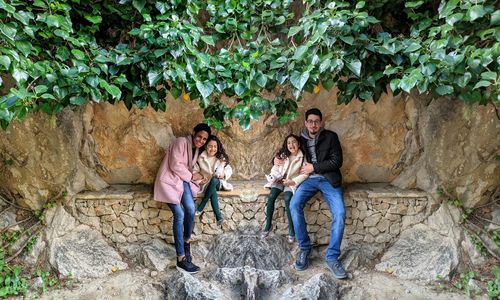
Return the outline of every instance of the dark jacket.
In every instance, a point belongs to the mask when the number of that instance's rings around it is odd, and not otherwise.
[[[342,149],[337,134],[332,131],[324,129],[319,134],[315,149],[317,159],[317,163],[313,164],[315,173],[323,175],[335,188],[340,187],[342,183],[342,177],[340,169],[343,162]],[[307,161],[311,163],[311,156],[307,149],[307,140],[301,135],[301,148],[306,157]]]

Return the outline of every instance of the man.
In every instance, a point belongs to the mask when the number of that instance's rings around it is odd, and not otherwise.
[[[348,277],[341,263],[338,259],[340,255],[340,247],[343,235],[345,215],[342,186],[342,176],[340,170],[343,160],[341,146],[337,134],[322,127],[322,112],[315,107],[305,112],[305,127],[300,136],[302,150],[307,160],[301,168],[301,173],[310,175],[301,183],[292,197],[290,207],[292,218],[300,252],[295,263],[295,269],[301,271],[307,269],[309,257],[312,247],[308,234],[304,214],[305,204],[319,191],[328,205],[332,218],[329,243],[326,253],[326,264],[336,278],[341,279]]]
[[[201,269],[192,262],[190,247],[190,240],[194,222],[195,210],[195,206],[193,198],[199,192],[199,186],[194,183],[194,181],[201,180],[202,176],[198,174],[193,175],[193,166],[197,160],[199,150],[206,142],[211,132],[210,128],[207,124],[201,123],[194,127],[192,134],[184,137],[177,138],[169,147],[162,162],[156,177],[154,188],[154,200],[167,203],[173,214],[173,233],[177,258],[177,269],[190,273],[196,273]]]

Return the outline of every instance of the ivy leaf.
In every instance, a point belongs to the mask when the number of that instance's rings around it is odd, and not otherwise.
[[[296,89],[301,91],[309,78],[310,74],[310,72],[308,71],[301,73],[297,71],[293,71],[290,77],[290,81],[292,84]]]
[[[497,73],[495,72],[484,72],[482,73],[481,74],[481,78],[485,80],[489,80],[494,81],[497,79]]]
[[[208,80],[203,82],[203,83],[197,80],[196,82],[196,86],[201,95],[204,99],[208,98],[213,91],[214,89],[214,85],[209,81]]]
[[[309,47],[306,45],[301,45],[296,49],[292,58],[292,60],[298,60],[302,59],[305,54],[307,51]]]
[[[487,87],[491,85],[491,83],[492,82],[483,80],[478,82],[477,82],[475,86],[474,85],[473,90],[477,89],[481,87]]]
[[[180,97],[182,93],[182,90],[178,88],[174,87],[172,87],[170,91],[170,92],[172,95],[174,99],[176,99]]]
[[[203,35],[200,37],[202,41],[203,41],[207,44],[213,46],[215,46],[215,41],[214,36],[204,35]]]
[[[86,14],[84,17],[86,17],[84,18],[94,24],[100,24],[102,21],[102,17],[100,15],[96,15],[96,16]]]
[[[468,10],[467,15],[469,17],[470,21],[473,21],[484,16],[486,13],[486,12],[483,7],[483,5],[474,5]]]
[[[143,0],[133,0],[132,3],[133,7],[140,13],[142,13],[143,7],[144,9],[145,3],[147,1]]]
[[[24,71],[14,67],[12,75],[14,79],[15,79],[17,83],[21,83],[27,80],[28,78],[28,74]]]
[[[302,27],[298,26],[293,26],[289,29],[288,34],[288,38],[289,38],[295,35],[302,30]]]
[[[104,80],[103,79],[99,79],[99,85],[105,89],[113,98],[119,99],[121,96],[121,91],[117,86],[113,85],[111,85]]]
[[[453,93],[454,90],[452,86],[448,85],[442,85],[435,89],[437,94],[442,96],[445,95]]]
[[[246,91],[246,87],[242,80],[240,80],[236,85],[234,89],[234,90],[236,94],[236,95],[240,96]]]
[[[150,70],[147,74],[147,75],[149,86],[153,86],[159,81],[162,76],[162,74],[160,71],[154,70]]]
[[[420,44],[413,42],[404,50],[404,53],[408,53],[413,52],[420,49],[422,46]]]
[[[347,66],[349,70],[351,70],[358,78],[361,74],[361,70],[362,64],[360,60],[358,59],[356,59],[349,62],[347,62],[346,66]]]
[[[85,104],[86,101],[84,97],[78,96],[72,96],[74,97],[70,97],[70,103],[73,105],[80,106],[84,104]]]
[[[4,67],[1,69],[0,70],[3,70],[8,71],[10,66],[11,62],[10,58],[7,56],[4,55],[0,56],[0,65]]]
[[[262,72],[258,72],[256,78],[255,78],[257,85],[258,85],[263,88],[264,88],[267,82],[267,78]]]
[[[83,51],[76,49],[72,49],[71,52],[76,59],[83,60],[85,59],[85,53]]]
[[[41,94],[45,93],[48,89],[46,85],[36,85],[34,89],[35,93],[40,94]]]

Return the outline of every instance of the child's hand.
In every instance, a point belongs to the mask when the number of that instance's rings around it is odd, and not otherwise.
[[[296,184],[293,180],[289,179],[284,179],[283,181],[283,185],[286,186],[292,186],[296,185]]]
[[[192,177],[192,181],[194,182],[199,181],[203,179],[203,175],[200,173],[194,173]]]

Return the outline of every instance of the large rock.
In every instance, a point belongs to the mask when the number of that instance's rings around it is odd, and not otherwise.
[[[142,110],[133,109],[129,112],[121,101],[115,105],[105,103],[93,106],[93,125],[92,137],[95,141],[96,153],[100,162],[105,167],[100,170],[100,174],[109,184],[130,183],[152,183],[165,152],[165,149],[175,137],[170,127],[166,121],[166,114],[157,112],[149,107]]]
[[[127,269],[128,265],[122,261],[120,256],[105,240],[100,233],[92,229],[86,225],[78,225],[74,217],[65,211],[64,207],[59,206],[47,211],[45,216],[48,224],[45,234],[45,241],[48,246],[48,260],[51,265],[60,275],[65,276],[71,275],[74,278],[96,278],[105,276],[117,270]]]
[[[449,279],[458,264],[458,249],[455,240],[446,236],[441,235],[423,224],[418,224],[402,233],[399,238],[395,243],[383,256],[380,263],[376,264],[376,270],[384,272],[389,272],[402,279],[420,279],[432,281],[437,280],[440,278]]]
[[[325,300],[331,300],[338,299],[339,295],[338,286],[336,282],[330,274],[321,273],[313,276],[306,282],[287,289],[283,294],[280,299],[298,299],[309,299],[314,300],[318,299]]]
[[[13,121],[6,131],[0,129],[0,179],[0,188],[4,188],[17,197],[20,204],[35,210],[41,209],[51,196],[53,197],[66,187],[68,180],[75,170],[78,159],[62,129],[56,126],[56,118],[40,113],[32,113],[22,122]]]
[[[164,241],[157,239],[154,239],[147,241],[142,244],[142,254],[143,258],[144,266],[151,269],[155,269],[158,271],[163,271],[171,264],[175,264],[176,256],[175,248],[171,245],[167,245]]]
[[[493,106],[466,106],[460,101],[442,98],[433,100],[427,105],[418,100],[419,106],[408,109],[413,117],[411,136],[407,138],[406,149],[419,149],[419,151],[408,151],[402,161],[403,172],[391,183],[403,188],[412,188],[416,187],[433,193],[439,188],[450,190],[463,201],[466,207],[472,207],[479,202],[484,201],[493,193],[498,186],[498,178],[500,178],[500,164],[495,160],[500,144],[500,126]]]
[[[214,285],[201,282],[199,279],[185,272],[176,272],[165,281],[164,299],[170,300],[185,299],[203,299],[207,300],[214,299],[230,299],[230,298],[222,294],[220,290]]]

